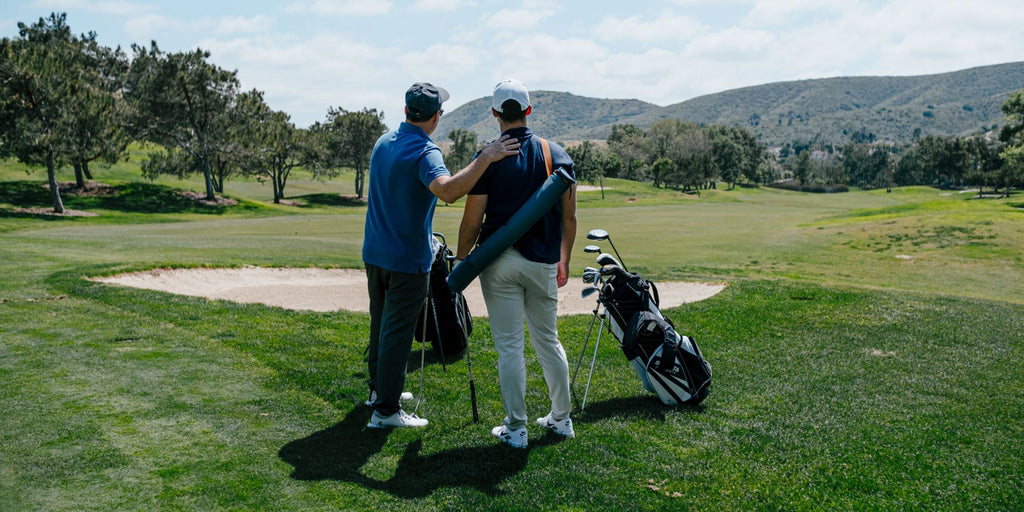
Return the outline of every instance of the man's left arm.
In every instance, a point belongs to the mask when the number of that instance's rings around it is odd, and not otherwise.
[[[568,282],[569,270],[569,264],[577,230],[576,209],[576,186],[574,183],[563,195],[560,199],[562,214],[562,234],[560,254],[560,260],[557,266],[557,286],[562,287]]]

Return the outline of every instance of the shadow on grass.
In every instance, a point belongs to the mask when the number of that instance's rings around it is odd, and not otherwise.
[[[325,206],[342,207],[353,207],[366,206],[366,200],[351,196],[347,196],[339,194],[326,193],[310,194],[291,198],[297,200],[304,202],[305,207]]]
[[[641,418],[659,421],[665,421],[667,411],[675,411],[701,413],[705,410],[705,404],[691,405],[665,406],[654,394],[646,395],[641,395],[588,403],[585,409],[574,414],[575,421],[584,422],[596,422],[610,418]]]
[[[498,486],[525,468],[531,450],[517,450],[495,442],[485,447],[471,447],[454,449],[422,456],[422,439],[408,444],[393,475],[386,480],[376,480],[362,474],[360,470],[373,456],[381,451],[391,431],[366,428],[371,411],[367,408],[355,408],[338,424],[287,444],[279,452],[279,457],[294,467],[291,478],[305,481],[331,480],[351,482],[367,488],[384,491],[403,499],[423,498],[443,487],[472,487],[491,496],[506,494]],[[549,445],[560,440],[555,436],[545,436],[529,443],[531,449]]]
[[[61,199],[66,208],[76,210],[86,210],[99,209],[144,213],[201,213],[222,214],[233,206],[225,204],[209,204],[191,198],[181,190],[149,183],[132,182],[113,186],[92,184],[86,190],[80,191],[74,188],[68,190],[62,185]],[[0,190],[0,202],[23,208],[53,208],[53,201],[49,191],[43,183],[32,181],[13,181],[4,183]],[[232,208],[252,208],[247,204],[240,204]]]

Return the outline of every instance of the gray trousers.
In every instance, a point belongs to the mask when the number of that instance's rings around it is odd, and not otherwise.
[[[557,332],[557,296],[556,265],[529,261],[513,248],[509,248],[481,273],[480,282],[488,312],[490,325],[498,358],[499,379],[503,403],[506,414],[505,424],[511,429],[523,428],[528,420],[525,400],[526,378],[524,317],[529,330],[531,343],[541,365],[547,386],[553,417],[559,419],[568,418],[571,408],[568,362]]]
[[[372,406],[380,415],[387,416],[400,410],[400,399],[405,383],[408,359],[410,354],[418,316],[424,307],[428,283],[428,273],[411,274],[393,271],[366,263],[367,288],[369,293],[371,322],[369,345],[366,358],[368,366],[370,388],[376,390],[378,396]]]

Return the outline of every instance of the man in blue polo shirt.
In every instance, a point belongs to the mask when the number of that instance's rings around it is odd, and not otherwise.
[[[400,402],[417,319],[427,294],[428,274],[433,258],[431,246],[432,220],[437,197],[450,204],[465,195],[477,181],[489,164],[516,153],[520,143],[506,136],[485,146],[472,163],[453,176],[444,165],[441,150],[429,137],[436,127],[443,112],[440,105],[450,97],[446,90],[428,83],[415,83],[406,92],[405,121],[394,131],[385,134],[378,139],[371,155],[368,200],[362,256],[366,269],[371,319],[371,330],[367,358],[373,413],[368,426],[374,428],[427,426],[427,420],[408,414],[401,409]]]
[[[574,184],[523,236],[482,271],[480,279],[498,359],[500,385],[506,417],[502,425],[492,428],[492,435],[515,448],[527,448],[526,375],[524,317],[529,329],[530,339],[542,367],[551,403],[551,412],[535,421],[538,425],[564,437],[575,435],[569,414],[571,410],[568,363],[557,334],[557,288],[567,284],[570,257],[576,233],[576,198]],[[551,170],[561,167],[572,175],[573,162],[562,148],[537,136],[527,127],[526,118],[532,111],[528,92],[522,81],[506,80],[496,85],[492,99],[492,113],[498,120],[502,134],[522,143],[517,156],[492,163],[468,195],[460,228],[457,258],[465,258],[476,244],[481,243],[507,222],[548,178]]]

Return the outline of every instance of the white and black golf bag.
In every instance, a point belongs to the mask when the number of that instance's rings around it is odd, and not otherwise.
[[[710,364],[703,357],[694,339],[677,333],[669,320],[665,318],[658,307],[657,288],[652,282],[644,279],[638,274],[624,271],[608,276],[600,292],[600,301],[604,304],[608,317],[610,330],[619,341],[623,352],[647,391],[655,393],[665,405],[699,404],[709,393],[712,373]]]

